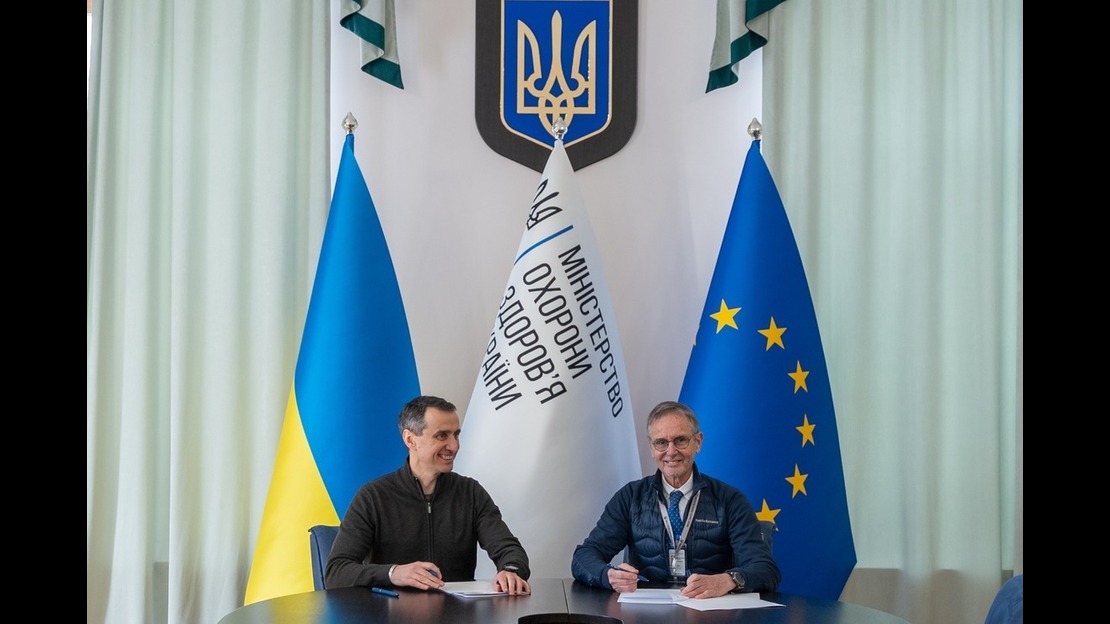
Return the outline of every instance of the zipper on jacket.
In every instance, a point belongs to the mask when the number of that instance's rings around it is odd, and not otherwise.
[[[427,519],[427,524],[428,528],[427,539],[428,544],[427,549],[428,555],[427,560],[435,562],[434,537],[434,526],[432,514],[432,503],[430,499],[426,499]]]

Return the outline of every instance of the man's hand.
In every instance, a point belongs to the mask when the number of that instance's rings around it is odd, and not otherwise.
[[[690,575],[687,580],[686,585],[681,591],[682,595],[687,598],[702,599],[722,596],[732,591],[736,586],[729,574],[725,573],[713,575],[695,574]]]
[[[507,570],[500,570],[494,578],[493,585],[495,590],[505,592],[511,595],[521,595],[530,594],[530,586],[526,580],[522,578],[514,572]]]
[[[441,588],[444,584],[439,569],[433,562],[418,562],[401,565],[397,565],[390,576],[391,583],[395,586],[406,586],[424,590]]]
[[[640,577],[638,571],[623,563],[619,566],[609,566],[607,573],[608,579],[613,589],[619,593],[634,592],[637,588]]]

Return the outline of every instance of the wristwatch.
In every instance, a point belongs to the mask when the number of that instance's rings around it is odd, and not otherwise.
[[[741,592],[745,589],[746,582],[742,574],[736,571],[729,571],[728,573],[735,585],[735,587],[731,593],[736,593]]]

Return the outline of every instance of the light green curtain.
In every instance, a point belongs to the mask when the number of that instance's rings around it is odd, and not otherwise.
[[[1022,312],[1023,144],[1022,3],[1018,0],[945,0],[922,2],[789,0],[771,12],[769,42],[764,49],[764,152],[777,180],[807,266],[832,377],[858,563],[842,599],[876,607],[920,624],[981,623],[997,588],[1011,572],[1022,572]]]
[[[199,0],[184,2],[100,0],[94,3],[87,110],[87,622],[213,622],[240,605],[263,504],[257,484],[268,481],[330,193],[327,96],[328,28],[326,3],[276,0],[264,4]]]

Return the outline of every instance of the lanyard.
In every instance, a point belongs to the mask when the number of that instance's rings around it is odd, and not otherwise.
[[[684,523],[683,530],[678,541],[674,546],[676,551],[680,550],[684,547],[688,534],[693,523],[692,521],[695,516],[696,509],[699,501],[701,491],[699,490],[693,497],[687,507],[685,517],[690,520]],[[666,505],[660,502],[660,506],[663,522],[666,528],[668,537],[673,541],[674,532],[669,520],[669,516]]]

